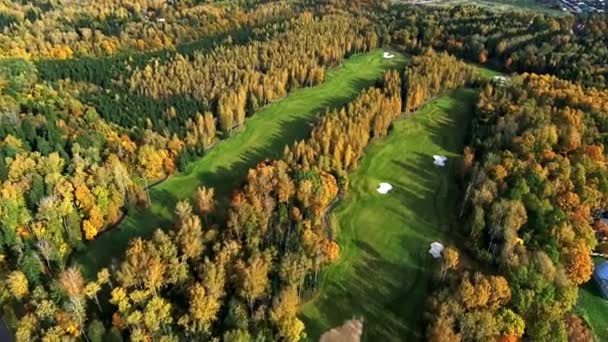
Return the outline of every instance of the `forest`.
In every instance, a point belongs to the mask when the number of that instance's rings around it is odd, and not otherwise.
[[[436,7],[363,0],[107,1],[66,2],[53,0],[0,1],[0,316],[19,341],[199,341],[306,340],[306,327],[299,314],[300,305],[316,295],[328,267],[341,257],[341,248],[327,222],[328,214],[349,190],[349,178],[370,145],[390,134],[394,120],[416,114],[429,101],[452,89],[473,88],[478,94],[458,175],[453,175],[461,190],[462,213],[453,234],[463,239],[446,250],[438,281],[429,294],[424,337],[433,341],[485,341],[489,340],[588,341],[595,338],[588,322],[574,311],[579,287],[590,280],[594,267],[590,252],[607,248],[597,240],[607,229],[592,218],[606,208],[608,189],[605,148],[608,125],[608,16],[600,15],[556,17],[536,12],[498,12],[470,5]],[[226,203],[217,202],[214,188],[199,186],[193,198],[178,198],[171,221],[157,227],[152,237],[133,238],[125,251],[92,274],[74,261],[74,253],[85,253],[97,237],[114,229],[127,216],[151,207],[150,187],[170,177],[188,172],[188,166],[223,141],[243,133],[245,122],[266,106],[302,89],[322,85],[327,74],[355,55],[371,53],[380,48],[406,54],[408,67],[382,73],[375,84],[337,106],[328,105],[310,124],[309,137],[287,144],[281,157],[270,156],[250,170]],[[486,80],[474,65],[484,65],[512,75],[504,85]]]
[[[510,85],[505,87],[485,86],[479,94],[473,126],[471,144],[464,151],[463,168],[467,183],[465,234],[468,242],[466,247],[477,259],[495,267],[499,274],[465,270],[457,271],[445,279],[445,285],[433,295],[428,338],[433,341],[487,340],[500,335],[506,340],[516,340],[524,335],[534,340],[591,340],[591,335],[572,313],[578,294],[578,286],[589,280],[594,269],[590,254],[597,242],[591,222],[593,209],[606,207],[608,180],[604,150],[608,93],[594,88],[587,88],[550,76],[525,73],[512,79]]]
[[[407,50],[415,52],[430,46],[438,50],[443,50],[476,63],[487,64],[507,72],[531,72],[541,74],[550,74],[590,86],[605,88],[608,81],[608,39],[605,33],[608,25],[608,20],[605,15],[593,15],[576,17],[568,16],[559,17],[533,12],[496,12],[485,8],[461,5],[450,8],[396,5],[383,12],[375,10],[367,16],[377,17],[384,41],[403,46]]]
[[[64,3],[52,0],[19,2],[3,1],[0,8],[1,12],[0,27],[4,31],[0,35],[0,45],[3,57],[20,58],[69,59],[75,57],[110,56],[122,52],[147,51],[171,48],[209,36],[221,33],[228,33],[241,26],[254,26],[270,20],[289,18],[296,10],[297,3],[288,1],[276,1],[244,0],[232,1],[224,5],[212,2],[188,1],[166,1],[150,0],[124,1],[113,0],[97,2],[89,1],[83,4],[77,3]]]

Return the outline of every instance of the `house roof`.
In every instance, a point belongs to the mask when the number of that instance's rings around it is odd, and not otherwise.
[[[604,262],[597,265],[596,266],[593,275],[594,278],[598,284],[602,293],[605,298],[608,298],[608,262]]]

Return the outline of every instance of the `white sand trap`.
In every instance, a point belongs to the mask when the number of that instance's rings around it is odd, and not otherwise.
[[[389,52],[384,52],[383,57],[386,59],[390,59],[395,57],[394,55]]]
[[[434,155],[433,157],[434,161],[433,162],[436,166],[440,166],[441,167],[445,166],[445,162],[447,161],[447,157],[440,155]]]
[[[436,259],[441,257],[441,254],[444,248],[444,247],[441,243],[437,242],[434,242],[430,244],[430,248],[429,253]]]
[[[391,184],[387,183],[380,183],[377,189],[378,193],[382,194],[386,194],[392,190],[393,188],[393,186]]]
[[[332,329],[324,333],[320,338],[319,342],[359,342],[361,338],[363,326],[363,321],[361,320],[352,319],[347,321],[341,326]]]

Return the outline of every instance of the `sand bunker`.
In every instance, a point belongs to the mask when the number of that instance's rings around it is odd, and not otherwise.
[[[441,257],[441,254],[444,248],[444,247],[441,243],[437,242],[434,242],[430,244],[430,248],[429,253],[436,259]]]
[[[395,57],[394,55],[389,52],[384,52],[383,57],[386,59],[390,59]]]
[[[382,194],[386,194],[392,190],[393,188],[393,186],[391,184],[387,183],[380,183],[377,189],[378,193]]]
[[[341,326],[332,329],[324,333],[320,338],[319,342],[359,342],[361,338],[363,326],[363,321],[361,320],[352,319],[347,321]]]
[[[433,162],[436,166],[440,166],[441,167],[445,166],[445,162],[447,161],[447,157],[440,155],[434,155],[433,157],[434,161]]]

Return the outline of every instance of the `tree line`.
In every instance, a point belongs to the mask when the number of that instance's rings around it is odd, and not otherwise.
[[[130,91],[136,94],[156,99],[166,99],[177,96],[186,96],[197,101],[202,109],[213,112],[218,120],[218,130],[228,132],[243,123],[246,116],[254,113],[259,107],[286,95],[288,91],[294,88],[319,84],[324,80],[325,70],[340,63],[344,57],[357,52],[369,51],[377,46],[378,42],[375,32],[366,28],[369,23],[364,20],[345,15],[332,15],[316,18],[309,12],[292,21],[289,30],[269,40],[253,42],[244,46],[220,47],[207,54],[195,54],[191,59],[178,55],[170,61],[162,64],[155,62],[135,71],[127,81]],[[154,117],[153,122],[160,130],[164,126],[179,127],[183,122],[185,114],[180,113],[176,118]]]
[[[330,16],[326,18],[316,18],[309,13],[277,25],[269,25],[254,29],[257,33],[236,44],[228,42],[205,53],[180,49],[183,53],[137,56],[132,59],[81,59],[73,63],[37,63],[42,79],[69,78],[59,82],[87,104],[94,106],[103,118],[129,130],[129,138],[139,145],[151,131],[162,136],[164,141],[173,140],[178,153],[169,153],[173,163],[182,171],[191,159],[198,157],[215,142],[217,133],[227,133],[239,126],[260,107],[283,96],[296,87],[315,85],[323,81],[326,69],[335,66],[350,54],[361,51],[368,51],[378,44],[375,33],[367,28],[367,21],[344,14]],[[155,144],[157,150],[165,148],[160,144]],[[132,115],[133,111],[148,115]]]
[[[122,52],[145,51],[168,49],[206,37],[228,32],[240,26],[255,26],[272,20],[288,18],[294,15],[298,10],[292,1],[237,1],[227,4],[193,1],[163,1],[143,0],[130,2],[114,1],[88,2],[84,4],[50,1],[8,2],[0,5],[0,48],[2,57],[61,60],[86,56],[90,57],[109,56]]]
[[[469,86],[479,81],[480,77],[479,73],[476,68],[466,63],[447,53],[437,53],[433,50],[429,48],[424,54],[413,57],[411,61],[406,68],[403,75],[404,111],[408,113],[416,110],[430,99],[448,89],[455,89],[465,86]]]
[[[568,15],[560,17],[534,12],[503,12],[470,5],[459,5],[452,8],[396,4],[383,11],[377,8],[369,14],[378,23],[381,39],[386,43],[398,44],[410,51],[416,52],[432,47],[478,63],[487,63],[504,71],[546,73],[587,85],[605,88],[607,83],[608,39],[606,34],[608,22],[605,15],[574,16]]]

